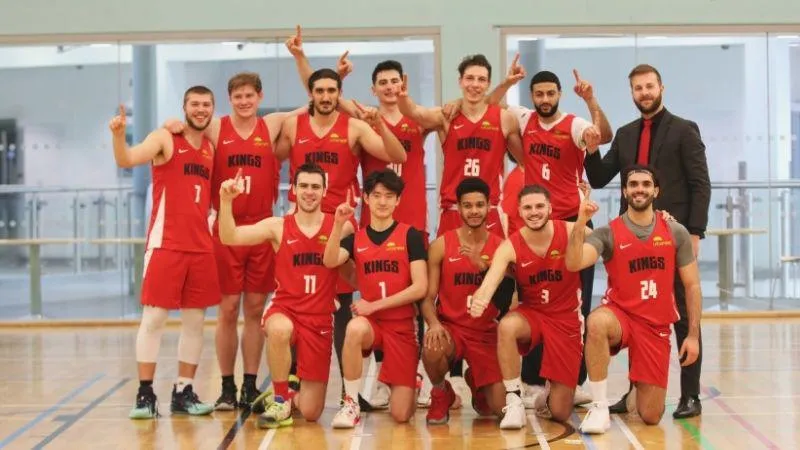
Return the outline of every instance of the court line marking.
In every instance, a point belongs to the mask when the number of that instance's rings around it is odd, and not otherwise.
[[[598,450],[593,440],[590,435],[581,433],[579,428],[582,421],[574,409],[570,417],[575,421],[575,427],[574,425],[575,432],[584,443],[589,450]]]
[[[538,419],[534,413],[528,413],[527,416],[528,420],[532,427],[538,443],[540,448],[544,450],[549,450],[550,448],[549,444],[545,436],[544,437],[544,432]]]
[[[727,403],[716,396],[711,399],[724,411],[728,413],[729,417],[739,424],[754,437],[770,449],[779,449],[779,447],[762,433],[748,421],[746,420],[732,409]],[[715,388],[703,387],[701,389],[709,395],[713,395],[716,390]]]
[[[128,377],[120,381],[104,393],[97,397],[80,411],[67,420],[57,429],[47,436],[35,446],[32,448],[38,450],[43,448],[76,423],[101,403],[121,388],[132,379]]]
[[[235,438],[239,431],[244,425],[247,419],[251,414],[251,409],[243,409],[237,419],[228,431],[217,448],[217,450],[224,450],[228,448]],[[259,390],[264,391],[271,381],[270,375],[266,375],[259,389]]]
[[[0,448],[4,447],[12,442],[49,416],[56,412],[68,402],[96,383],[98,381],[106,375],[102,373],[100,373],[80,386],[73,390],[52,406],[43,411],[33,419],[19,428],[13,433],[1,441],[0,442]]]
[[[620,419],[618,415],[615,414],[611,416],[613,420],[618,426],[626,437],[636,450],[644,450],[644,448],[636,437],[622,419]]]
[[[263,440],[258,448],[258,450],[265,450],[270,446],[273,439],[276,433],[276,429],[269,429],[265,435]]]

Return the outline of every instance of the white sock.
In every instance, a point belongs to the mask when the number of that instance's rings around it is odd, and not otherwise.
[[[589,386],[593,401],[596,403],[603,405],[608,406],[607,393],[607,379],[599,381],[589,381]]]
[[[353,400],[357,402],[360,389],[361,382],[360,378],[355,380],[344,380],[345,392],[346,396],[350,397]]]
[[[179,376],[177,380],[176,391],[179,393],[183,391],[186,386],[191,385],[193,380],[192,378],[182,377]]]
[[[507,393],[518,392],[516,391],[521,391],[521,376],[513,379],[508,380],[504,379],[503,382]]]

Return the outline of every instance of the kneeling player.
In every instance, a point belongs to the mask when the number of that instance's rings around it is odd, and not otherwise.
[[[472,392],[473,406],[480,415],[499,414],[505,404],[501,373],[497,360],[497,309],[490,305],[479,318],[469,316],[469,304],[473,294],[480,284],[502,239],[485,228],[489,209],[489,187],[482,179],[469,177],[461,181],[456,190],[457,206],[462,223],[459,228],[446,232],[432,243],[429,253],[428,276],[428,294],[422,306],[422,311],[429,328],[425,336],[422,360],[432,384],[430,408],[427,415],[427,424],[441,424],[449,421],[449,409],[455,400],[455,392],[445,377],[449,367],[457,360],[465,359],[470,366],[465,373],[465,379]],[[510,302],[514,289],[513,280],[509,279],[503,289]],[[438,309],[434,303],[438,295]]]
[[[325,172],[314,163],[301,165],[295,173],[293,189],[297,199],[297,212],[291,215],[267,218],[253,225],[236,227],[231,211],[231,201],[242,192],[239,180],[227,180],[221,186],[219,220],[221,241],[227,245],[255,245],[267,241],[273,245],[275,252],[277,288],[273,299],[262,318],[262,325],[267,338],[267,357],[273,381],[274,398],[259,419],[259,426],[271,428],[293,424],[291,412],[293,402],[306,420],[316,421],[323,411],[332,351],[332,316],[335,308],[334,301],[338,272],[324,267],[322,260],[327,239],[333,228],[333,216],[322,213],[320,206],[326,188]],[[296,348],[297,374],[301,379],[300,393],[290,392],[288,385],[292,345]],[[342,225],[346,232],[353,232],[350,223]]]
[[[551,206],[548,190],[538,185],[524,187],[519,196],[519,212],[525,223],[524,227],[505,241],[496,252],[490,268],[481,286],[474,295],[470,313],[475,318],[483,313],[509,264],[515,262],[515,276],[520,290],[519,307],[505,316],[498,327],[498,356],[506,391],[506,404],[500,425],[501,429],[521,429],[526,423],[525,408],[520,395],[520,355],[525,355],[542,341],[544,346],[542,367],[540,375],[548,381],[545,391],[534,401],[537,415],[559,421],[566,421],[573,408],[573,398],[581,364],[583,325],[580,313],[581,295],[581,282],[579,274],[567,271],[565,261],[568,238],[574,224],[558,220],[550,220]]]
[[[341,240],[343,225],[353,216],[353,209],[348,201],[337,207],[334,228],[326,248],[324,261],[327,268],[336,268],[351,259],[355,261],[357,282],[362,298],[351,306],[355,317],[347,325],[343,353],[343,365],[345,392],[344,404],[333,420],[333,428],[352,428],[359,422],[360,409],[356,399],[360,388],[362,372],[362,359],[376,349],[383,350],[384,358],[378,379],[391,388],[389,404],[390,413],[397,422],[406,422],[412,417],[415,407],[416,370],[419,357],[414,303],[424,297],[427,289],[426,252],[421,233],[406,224],[395,222],[392,216],[403,189],[403,181],[390,168],[370,173],[364,180],[365,200],[368,204],[371,216],[370,225],[361,229],[354,235]]]

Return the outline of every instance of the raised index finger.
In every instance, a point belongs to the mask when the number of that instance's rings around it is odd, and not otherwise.
[[[119,109],[119,113],[121,117],[125,118],[126,116],[126,112],[124,104],[120,104]]]
[[[243,169],[241,168],[239,168],[235,176],[235,181],[238,183],[241,179],[243,175]]]
[[[296,25],[296,36],[298,40],[301,40],[302,36],[301,31],[301,27],[298,23],[298,25]]]
[[[357,109],[362,112],[365,112],[365,110],[359,102],[354,99],[353,98],[353,102]]]
[[[347,57],[349,54],[349,50],[347,50],[340,56],[339,61],[344,61]]]
[[[516,53],[516,54],[512,62],[512,67],[517,67],[520,57],[520,53]]]
[[[573,69],[573,74],[575,78],[576,82],[577,83],[581,83],[582,81],[578,72],[576,69]]]

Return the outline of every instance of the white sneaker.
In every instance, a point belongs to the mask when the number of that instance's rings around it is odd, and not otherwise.
[[[594,402],[591,405],[579,428],[580,432],[587,434],[602,434],[608,431],[611,426],[611,422],[610,415],[607,403],[601,404]]]
[[[432,387],[432,385],[426,374],[422,373],[418,373],[417,405],[418,408],[428,408],[430,405],[431,399],[430,395]]]
[[[540,385],[523,385],[522,392],[522,400],[524,405],[526,409],[536,409],[536,404],[537,398],[541,396],[544,392],[546,398],[545,387]]]
[[[506,395],[506,406],[502,408],[503,416],[500,423],[500,429],[521,429],[525,426],[526,418],[525,407],[521,398],[515,394],[508,392]]]
[[[348,396],[346,396],[343,405],[332,420],[332,427],[336,429],[353,428],[360,422],[360,409],[357,402]]]
[[[456,377],[451,377],[450,382],[456,395],[455,401],[451,404],[450,408],[451,410],[460,409],[462,406],[462,399],[468,396],[471,396],[471,392],[463,377],[458,376]]]
[[[583,389],[582,385],[578,385],[575,389],[574,394],[574,403],[573,401],[574,406],[586,405],[592,402],[593,400],[590,393]]]
[[[390,388],[383,382],[378,381],[374,384],[373,391],[371,394],[369,402],[373,409],[384,409],[388,408],[389,404],[390,392]]]

